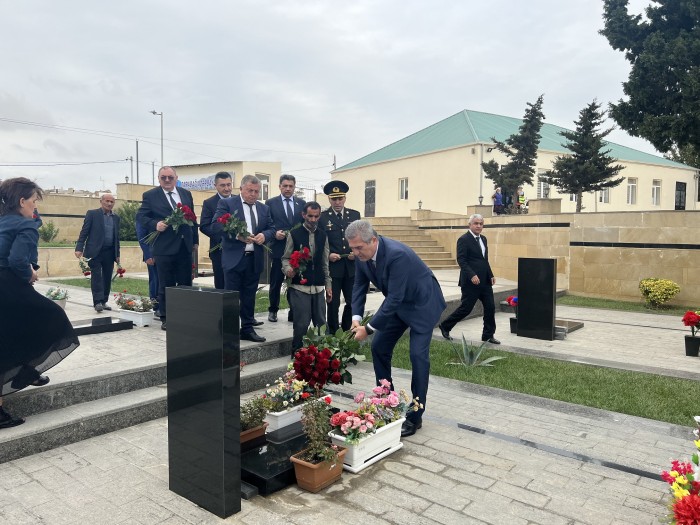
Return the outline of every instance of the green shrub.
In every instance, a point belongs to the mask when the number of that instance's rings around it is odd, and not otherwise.
[[[648,306],[652,308],[659,308],[676,296],[680,291],[679,285],[672,281],[667,279],[647,278],[640,281],[639,288]]]
[[[58,236],[59,230],[50,219],[48,222],[46,222],[40,227],[38,229],[41,241],[46,242],[52,242]]]
[[[242,404],[240,410],[240,414],[241,432],[257,427],[262,425],[267,412],[267,406],[265,398],[260,396],[256,396],[251,398]]]
[[[135,220],[136,214],[140,206],[140,202],[131,201],[123,203],[116,212],[120,218],[120,226],[119,237],[121,241],[134,241],[138,240],[136,235]]]

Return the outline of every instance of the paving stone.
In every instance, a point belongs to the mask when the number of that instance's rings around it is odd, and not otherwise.
[[[501,481],[498,481],[489,489],[508,498],[528,504],[540,508],[544,507],[550,498],[533,491],[529,490]]]
[[[465,515],[465,514],[443,506],[435,504],[430,506],[423,514],[423,516],[445,525],[482,524],[482,521],[473,519]]]

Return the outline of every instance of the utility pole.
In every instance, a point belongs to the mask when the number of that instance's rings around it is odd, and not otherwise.
[[[152,185],[155,186],[155,161],[152,161]]]
[[[139,184],[139,141],[137,137],[136,140],[136,183]]]
[[[130,164],[130,168],[131,176],[132,184],[134,179],[133,176],[133,156],[130,156],[129,158]]]

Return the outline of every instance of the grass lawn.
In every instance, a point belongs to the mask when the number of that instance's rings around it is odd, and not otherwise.
[[[112,293],[117,293],[125,290],[129,294],[149,297],[148,280],[142,279],[123,277],[114,280],[112,286]],[[90,289],[90,278],[70,278],[68,279],[51,279],[50,282],[70,286],[75,286]],[[256,297],[256,303],[255,312],[266,312],[269,306],[268,292],[264,291],[259,291]],[[280,308],[284,309],[288,308],[288,304],[283,294],[280,303]]]
[[[463,381],[622,413],[686,426],[690,426],[697,411],[697,393],[700,388],[700,382],[629,371],[578,364],[515,354],[502,351],[484,350],[481,359],[493,356],[505,356],[506,359],[495,362],[493,367],[470,367],[447,365],[448,361],[457,362],[456,350],[449,342],[433,341],[431,345],[431,374]],[[408,340],[405,336],[398,343],[394,353],[393,366],[411,370],[408,352]],[[366,348],[367,361],[371,361],[370,349]]]
[[[665,306],[660,309],[651,309],[646,306],[642,299],[638,302],[622,301],[589,297],[585,297],[569,295],[566,295],[561,297],[557,298],[557,304],[560,305],[604,309],[648,313],[664,315],[683,316],[687,310],[696,310],[698,307],[675,306],[677,305]]]

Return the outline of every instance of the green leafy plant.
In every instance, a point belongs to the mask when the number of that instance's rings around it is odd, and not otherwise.
[[[115,302],[122,310],[128,310],[138,312],[148,312],[154,309],[155,301],[153,301],[149,298],[144,296],[127,295],[125,290],[121,293],[114,294]]]
[[[60,230],[54,225],[53,221],[49,220],[40,227],[38,229],[39,234],[41,241],[46,242],[50,242],[54,241],[57,236]]]
[[[647,306],[651,308],[660,308],[678,294],[681,291],[679,285],[672,281],[667,279],[651,278],[641,279],[639,285],[639,289],[645,299]]]
[[[255,396],[242,403],[240,410],[240,414],[241,432],[261,426],[267,413],[267,405],[264,397],[259,396]]]
[[[454,344],[452,345],[459,360],[459,362],[447,362],[449,364],[468,367],[485,366],[493,366],[494,362],[506,358],[502,356],[494,356],[481,360],[479,360],[484,349],[485,342],[478,347],[476,347],[468,343],[464,335],[462,333],[462,341],[461,348]]]
[[[45,294],[46,297],[50,299],[55,301],[64,300],[68,298],[68,292],[65,288],[57,287],[51,287]]]
[[[137,241],[136,228],[136,214],[140,206],[140,203],[135,201],[128,201],[121,204],[121,205],[116,212],[120,218],[119,237],[121,241]]]
[[[329,408],[331,401],[330,395],[318,398],[313,398],[302,407],[302,426],[308,440],[307,448],[297,455],[300,459],[314,464],[329,461],[336,462],[338,455],[338,447],[332,444],[328,435],[331,430],[330,419],[331,414]]]

